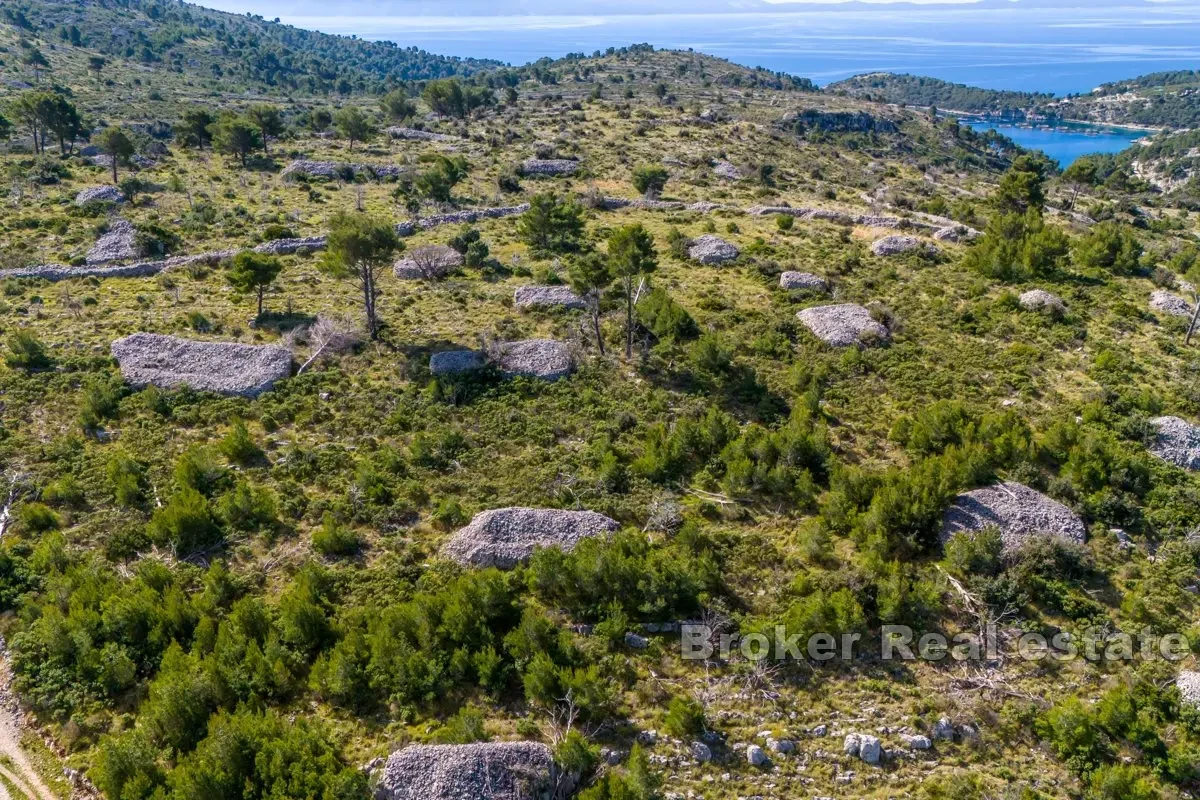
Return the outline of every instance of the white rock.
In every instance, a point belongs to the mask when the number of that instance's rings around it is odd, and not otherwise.
[[[879,344],[888,341],[890,334],[887,328],[871,317],[870,312],[862,306],[854,304],[836,304],[808,308],[801,311],[797,315],[799,319],[812,333],[823,341],[836,347]]]
[[[585,511],[512,507],[489,510],[477,514],[467,526],[457,531],[442,549],[446,556],[465,566],[511,568],[528,559],[538,547],[556,547],[569,552],[583,539],[610,533],[620,527],[616,521],[592,511]]]
[[[1183,298],[1164,290],[1156,290],[1151,294],[1150,306],[1156,310],[1171,315],[1190,319],[1194,312],[1194,306]]]
[[[712,760],[712,755],[711,748],[703,742],[696,741],[691,744],[691,752],[694,759],[701,763],[706,763]]]
[[[1016,482],[1004,482],[960,494],[944,514],[941,539],[944,544],[957,532],[976,533],[988,528],[998,528],[1006,551],[1014,551],[1031,539],[1043,536],[1051,536],[1079,543],[1085,540],[1086,528],[1082,520],[1066,506],[1030,488]]]
[[[933,731],[933,738],[941,740],[953,740],[954,736],[954,727],[952,722],[946,717],[942,717],[935,724]]]
[[[1187,705],[1196,708],[1200,708],[1200,672],[1194,671],[1181,671],[1177,677],[1176,684],[1179,690],[1182,702]]]
[[[723,264],[738,258],[741,251],[733,244],[711,234],[706,234],[692,240],[688,248],[688,255],[692,260],[702,264]]]
[[[871,246],[872,253],[877,256],[886,257],[905,253],[918,251],[927,256],[935,256],[939,254],[938,248],[930,243],[928,243],[917,237],[908,235],[891,235],[875,241]]]
[[[1154,455],[1168,462],[1189,470],[1200,470],[1200,427],[1174,416],[1164,416],[1151,419],[1150,424],[1155,427],[1156,433],[1149,450]]]
[[[1021,308],[1032,311],[1053,311],[1060,312],[1065,311],[1065,303],[1059,296],[1041,289],[1032,289],[1021,294],[1018,301]]]
[[[766,764],[769,760],[765,751],[757,745],[752,744],[747,747],[746,752],[747,761],[753,766],[760,767]]]
[[[780,287],[786,290],[804,290],[820,292],[827,291],[828,285],[825,279],[812,273],[792,271],[785,271],[780,276]]]
[[[931,740],[927,737],[922,735],[905,735],[901,737],[911,749],[918,750],[927,750],[931,748],[932,744]]]

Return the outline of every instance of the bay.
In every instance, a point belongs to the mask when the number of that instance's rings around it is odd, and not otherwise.
[[[1081,156],[1096,153],[1117,153],[1133,145],[1135,141],[1150,134],[1147,130],[1080,124],[1065,124],[1052,127],[1005,124],[986,121],[964,121],[965,124],[977,130],[993,129],[1026,148],[1040,150],[1058,163],[1063,169]]]

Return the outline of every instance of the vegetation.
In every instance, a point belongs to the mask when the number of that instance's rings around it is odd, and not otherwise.
[[[1091,158],[1060,174],[1043,159],[943,118],[816,89],[804,80],[641,44],[512,68],[308,33],[263,20],[141,0],[87,6],[29,0],[0,6],[0,71],[5,111],[10,137],[0,148],[10,205],[0,221],[0,269],[85,264],[97,241],[124,218],[149,256],[217,254],[142,277],[0,278],[4,363],[0,370],[0,623],[16,695],[63,754],[39,751],[47,780],[66,796],[61,767],[79,770],[111,798],[366,798],[376,777],[358,768],[407,744],[540,740],[580,779],[576,799],[668,796],[1179,797],[1197,792],[1195,715],[1172,682],[1182,663],[1151,657],[1027,661],[1013,650],[1022,635],[1182,633],[1195,639],[1199,478],[1148,453],[1159,415],[1200,421],[1200,359],[1186,339],[1187,322],[1148,305],[1159,288],[1185,297],[1200,268],[1188,133],[1156,139],[1137,154],[1185,171],[1152,175],[1130,155]],[[254,398],[127,383],[109,348],[134,331],[292,349],[296,373]],[[508,506],[598,511],[620,528],[505,570],[466,568],[443,556],[443,545],[479,512]],[[956,495],[1003,479],[1023,483],[1065,505],[1088,526],[1084,544],[1042,540],[1012,552],[997,529],[942,539],[943,516]],[[854,659],[683,659],[674,622],[707,621],[720,634],[808,634],[859,635]],[[567,343],[574,373],[552,383],[486,369],[433,376],[432,355],[539,338]],[[1003,647],[987,664],[882,660],[883,625],[960,635],[994,621]],[[891,333],[888,346],[832,348],[811,335],[796,313],[829,302],[859,303]],[[931,242],[930,214],[983,231],[978,240],[938,241],[938,259],[874,256],[872,241],[901,231]],[[114,179],[95,131],[121,131],[133,149],[114,161],[127,203],[75,205],[77,194]],[[463,256],[444,281],[400,281],[390,269],[399,254],[447,254]],[[878,734],[890,754],[879,769],[854,760],[818,729]],[[742,256],[724,267],[695,263],[688,246],[705,233],[736,243]],[[518,308],[515,289],[553,286],[571,307]],[[578,159],[572,176],[518,174],[529,157]],[[812,272],[829,282],[829,294],[779,289],[782,271]],[[929,734],[945,716],[957,735],[912,751],[898,732]],[[1062,298],[1055,314],[1022,309],[1018,295],[1036,288]],[[769,750],[769,768],[747,763],[747,745]],[[891,215],[913,222],[905,231],[869,227]],[[717,161],[737,165],[741,181],[713,175]],[[280,175],[296,160],[334,166]],[[865,224],[795,211],[833,209]]]

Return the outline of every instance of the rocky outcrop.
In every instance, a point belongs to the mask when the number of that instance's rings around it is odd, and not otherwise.
[[[706,234],[692,240],[688,247],[689,258],[701,264],[712,265],[723,264],[737,259],[741,251],[734,245],[712,234]]]
[[[301,175],[312,178],[332,179],[341,178],[352,178],[360,176],[379,179],[398,176],[404,172],[403,168],[395,165],[372,165],[360,163],[304,160],[298,160],[290,163],[280,174],[284,178],[295,175]]]
[[[411,745],[392,754],[384,765],[376,793],[376,800],[528,800],[545,796],[554,786],[556,775],[551,752],[547,746],[538,742],[491,742],[462,745]]]
[[[135,260],[143,255],[137,243],[137,231],[131,223],[123,219],[113,221],[106,233],[100,237],[86,255],[86,264],[90,266],[109,264],[116,262]]]
[[[620,527],[614,520],[595,512],[513,507],[490,510],[476,515],[468,525],[456,532],[443,549],[443,554],[464,566],[510,569],[528,560],[536,548],[557,547],[568,552],[584,539],[614,532]]]
[[[874,319],[865,307],[855,304],[837,304],[808,308],[799,312],[797,317],[813,334],[826,343],[838,347],[843,347],[855,345],[867,346],[885,343],[890,339],[890,333],[886,327]]]
[[[505,377],[533,377],[553,381],[569,375],[574,367],[568,346],[561,342],[544,339],[533,339],[504,343],[494,346],[490,353],[468,350],[447,351],[435,354],[431,357],[430,366],[431,373],[436,376],[447,376],[479,370],[491,364]]]
[[[1194,312],[1194,307],[1186,299],[1161,289],[1153,292],[1151,296],[1150,305],[1152,309],[1173,316],[1184,317],[1190,319]]]
[[[441,142],[458,141],[458,137],[434,132],[399,126],[393,126],[385,129],[385,133],[392,139]]]
[[[1046,311],[1054,313],[1063,313],[1066,308],[1064,301],[1056,295],[1041,289],[1032,289],[1021,294],[1018,301],[1021,308],[1030,311]]]
[[[973,241],[983,235],[980,231],[965,225],[957,224],[953,224],[937,229],[933,234],[933,238],[937,240],[957,243]]]
[[[91,203],[103,203],[116,204],[126,202],[126,196],[116,186],[106,186],[89,187],[81,191],[76,195],[75,204],[81,206]]]
[[[971,535],[992,527],[999,531],[1006,552],[1015,551],[1032,539],[1048,536],[1060,538],[1070,542],[1083,543],[1087,531],[1082,520],[1066,506],[1022,484],[1011,482],[1004,482],[960,494],[944,514],[941,535],[943,544],[960,531]]]
[[[882,757],[882,749],[880,740],[873,735],[857,733],[850,733],[844,738],[843,749],[846,755],[859,758],[866,763],[874,765],[879,763]]]
[[[1180,672],[1177,677],[1176,682],[1183,704],[1193,708],[1200,708],[1200,672],[1184,670]]]
[[[1163,460],[1188,470],[1200,470],[1200,427],[1192,424],[1181,418],[1173,416],[1162,416],[1150,420],[1150,424],[1157,430],[1149,449],[1152,454]]]
[[[812,273],[793,271],[785,271],[780,276],[780,287],[786,290],[804,290],[818,292],[825,292],[829,288],[825,279]]]
[[[569,375],[573,367],[569,347],[564,343],[547,339],[532,339],[501,344],[496,347],[492,358],[499,370],[507,377],[532,377],[553,381]]]
[[[742,171],[737,166],[726,160],[719,160],[714,165],[712,169],[714,175],[723,180],[735,181],[744,178]]]
[[[522,309],[541,307],[560,307],[568,309],[583,309],[587,307],[586,302],[567,286],[547,285],[529,285],[516,288],[514,295],[514,307]]]
[[[187,386],[198,391],[210,391],[222,394],[254,397],[272,388],[276,382],[291,375],[291,352],[281,347],[198,341],[147,333],[137,333],[111,343],[111,350],[127,383],[138,388],[150,385],[168,389]]]
[[[875,241],[871,246],[871,250],[874,255],[882,257],[888,257],[905,253],[916,252],[924,256],[932,257],[939,254],[937,247],[915,236],[905,235],[892,235]]]
[[[534,158],[525,160],[521,165],[521,172],[525,175],[556,176],[573,175],[580,167],[580,162],[569,159],[540,159]]]

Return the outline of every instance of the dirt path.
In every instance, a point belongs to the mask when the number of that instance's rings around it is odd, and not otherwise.
[[[0,708],[0,757],[11,762],[12,767],[0,766],[0,774],[30,800],[60,800],[60,797],[49,788],[36,771],[20,744],[21,732],[20,726],[14,714],[7,708]],[[0,783],[0,800],[11,800],[9,792]]]

